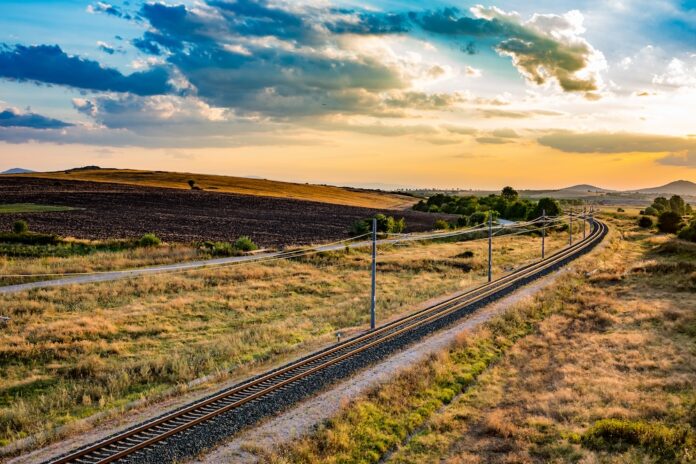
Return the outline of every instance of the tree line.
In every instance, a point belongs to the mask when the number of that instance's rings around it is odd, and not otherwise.
[[[493,219],[500,218],[516,221],[521,220],[531,220],[541,217],[545,210],[546,216],[559,216],[563,211],[558,201],[551,198],[542,198],[537,201],[521,198],[516,190],[507,185],[499,194],[492,194],[482,197],[478,197],[473,195],[463,196],[438,193],[420,201],[413,206],[413,210],[435,213],[444,213],[460,215],[456,225],[460,227],[477,225],[487,222],[491,215]]]

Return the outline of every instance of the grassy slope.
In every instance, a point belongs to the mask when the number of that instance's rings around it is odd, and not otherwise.
[[[273,262],[146,277],[138,280],[57,288],[0,296],[0,311],[13,319],[0,333],[0,444],[99,412],[113,410],[135,399],[153,400],[166,391],[201,376],[231,370],[238,376],[334,340],[334,331],[366,326],[369,315],[369,252],[365,250],[318,255],[302,260]],[[380,322],[409,310],[422,301],[481,283],[486,276],[485,241],[388,247],[380,248],[378,285]],[[516,236],[496,239],[495,274],[539,255],[539,238]],[[566,233],[557,233],[548,239],[549,250],[565,246]],[[474,250],[474,258],[456,258],[463,250]]]
[[[308,184],[302,184],[259,179],[201,174],[115,169],[100,169],[96,170],[84,170],[69,172],[56,172],[23,174],[22,177],[77,180],[139,185],[144,186],[189,189],[188,180],[193,179],[201,189],[222,192],[306,200],[336,204],[376,208],[397,209],[407,207],[415,202],[409,197],[392,194],[364,191],[357,191],[338,187]]]
[[[583,260],[572,275],[460,341],[449,350],[404,372],[400,377],[346,406],[342,413],[310,435],[277,452],[257,451],[266,462],[285,463],[391,462],[408,463],[608,462],[612,463],[696,461],[696,313],[696,246],[637,230],[634,217],[624,213],[611,219],[614,229],[608,249]]]

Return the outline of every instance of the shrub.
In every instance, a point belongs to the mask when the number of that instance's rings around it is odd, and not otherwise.
[[[470,250],[467,250],[455,256],[457,258],[469,259],[474,257],[474,252]]]
[[[222,242],[206,241],[201,244],[201,248],[205,251],[209,253],[213,256],[235,256],[240,254],[238,250],[231,243],[227,242]]]
[[[193,188],[196,182],[194,181],[196,180],[191,179],[190,178],[187,182],[190,188]]]
[[[12,229],[15,234],[23,234],[27,233],[29,229],[28,224],[26,221],[22,220],[18,220],[13,223],[13,227]]]
[[[397,233],[401,233],[405,231],[406,227],[406,222],[404,217],[394,221],[394,226],[392,232]]]
[[[632,446],[637,446],[660,458],[674,462],[685,450],[694,445],[695,436],[685,428],[673,428],[663,425],[644,422],[613,419],[603,419],[598,421],[581,436],[582,445],[591,449],[613,451],[624,451]]]
[[[138,240],[138,245],[144,247],[152,247],[159,246],[162,240],[153,233],[146,233]]]
[[[371,227],[367,220],[359,220],[354,222],[350,227],[350,234],[354,236],[362,235],[368,233]]]
[[[617,212],[620,212],[621,213],[626,211],[622,208],[620,206],[618,209],[617,207]]]
[[[234,248],[238,249],[238,250],[247,252],[252,251],[258,249],[258,246],[253,242],[249,236],[240,236],[234,243]]]
[[[449,229],[449,225],[450,226],[448,222],[442,219],[437,219],[434,223],[434,228],[438,230],[445,230]]]
[[[686,227],[681,230],[677,236],[681,239],[696,242],[696,220],[692,220],[692,222]]]
[[[653,216],[657,217],[659,213],[658,210],[651,206],[649,207],[648,207],[644,210],[644,214],[649,216]]]
[[[486,212],[478,211],[480,212],[476,212],[469,216],[468,221],[469,226],[477,225],[485,223],[488,219],[488,213]]]
[[[646,216],[641,216],[639,220],[638,221],[638,225],[642,228],[649,228],[653,226],[653,221],[650,217]]]
[[[657,226],[659,230],[666,233],[677,233],[680,227],[681,221],[681,216],[675,212],[669,211],[665,211],[659,215]]]

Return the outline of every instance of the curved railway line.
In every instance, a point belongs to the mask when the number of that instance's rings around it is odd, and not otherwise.
[[[53,464],[129,462],[141,463],[170,462],[197,455],[240,429],[274,413],[336,381],[443,327],[530,282],[557,269],[572,260],[589,251],[603,239],[607,232],[607,225],[592,219],[590,232],[586,238],[544,259],[525,266],[504,277],[440,303],[418,311],[270,371],[180,408],[49,461]]]

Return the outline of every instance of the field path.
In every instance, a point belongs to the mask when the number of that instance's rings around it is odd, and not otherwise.
[[[69,276],[60,278],[5,286],[0,286],[0,294],[16,293],[34,289],[64,286],[87,283],[106,282],[153,274],[185,271],[217,266],[239,264],[247,262],[265,261],[275,259],[280,259],[289,252],[283,251],[274,251],[249,255],[193,261],[125,270],[108,271]],[[371,241],[365,240],[360,242],[331,244],[310,248],[316,252],[334,251],[348,248],[359,248],[371,245]],[[381,239],[377,241],[379,245],[390,244],[401,242],[421,240],[435,236],[446,236],[450,234],[413,234],[390,239]],[[493,226],[494,231],[501,226]]]

